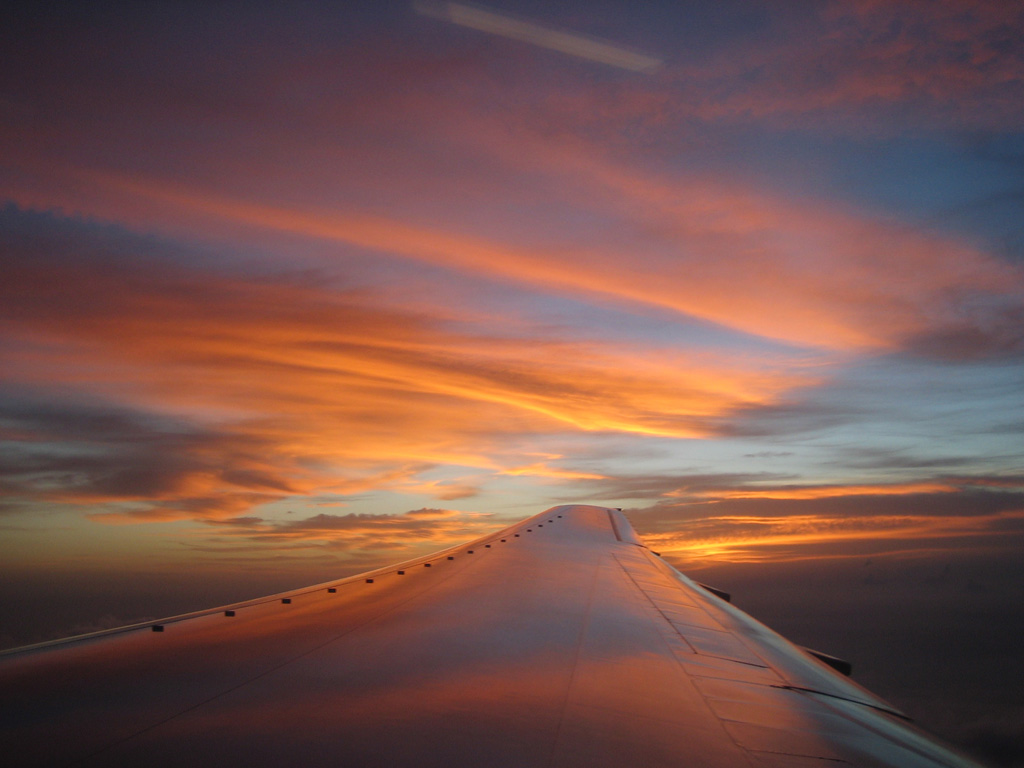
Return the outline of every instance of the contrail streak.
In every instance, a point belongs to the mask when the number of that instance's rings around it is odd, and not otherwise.
[[[575,33],[563,31],[525,20],[514,18],[496,11],[454,2],[431,2],[420,0],[414,3],[414,9],[420,14],[441,19],[457,25],[534,45],[584,59],[632,71],[650,73],[661,66],[662,60],[611,43]]]

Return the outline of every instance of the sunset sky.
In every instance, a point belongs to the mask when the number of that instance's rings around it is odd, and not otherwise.
[[[454,544],[562,502],[623,506],[643,537],[682,569],[745,583],[775,575],[795,590],[811,583],[881,584],[927,585],[938,574],[954,574],[925,600],[939,616],[960,616],[972,583],[1024,626],[1024,169],[1024,5],[1016,2],[921,1],[561,3],[490,0],[486,6],[389,0],[369,3],[84,3],[6,10],[0,29],[0,588],[0,640],[9,645],[302,585]],[[1024,700],[1005,679],[999,711],[970,713],[1009,741],[1024,735]],[[889,570],[881,582],[861,578],[870,565]],[[767,592],[758,618],[773,624]]]

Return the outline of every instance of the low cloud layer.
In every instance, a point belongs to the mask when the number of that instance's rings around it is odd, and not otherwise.
[[[952,478],[939,482],[871,487],[793,487],[759,483],[760,488],[706,490],[692,495],[690,501],[669,501],[629,510],[630,520],[649,544],[686,569],[710,567],[717,563],[738,563],[829,560],[915,552],[933,557],[938,552],[1008,553],[1024,545],[1024,477]]]

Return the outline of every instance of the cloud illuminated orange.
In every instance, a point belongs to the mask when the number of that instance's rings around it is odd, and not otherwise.
[[[897,348],[923,334],[964,327],[986,328],[990,315],[1011,311],[1024,300],[1024,273],[964,243],[909,231],[845,211],[761,194],[754,188],[732,187],[707,178],[657,179],[597,161],[594,154],[550,148],[545,157],[557,159],[547,170],[572,185],[584,179],[601,183],[610,199],[600,204],[622,218],[627,230],[655,228],[659,238],[640,237],[623,248],[641,250],[644,267],[636,269],[637,254],[595,245],[565,249],[528,247],[390,217],[309,207],[298,209],[102,174],[93,182],[135,200],[146,199],[191,215],[194,226],[217,230],[242,224],[253,229],[347,244],[562,293],[609,298],[627,303],[669,309],[748,333],[815,347],[856,350]],[[538,146],[515,155],[536,158]],[[977,296],[990,296],[989,303],[978,305]]]
[[[24,387],[73,386],[96,397],[116,399],[122,411],[153,412],[173,423],[153,433],[142,416],[128,416],[124,441],[103,432],[78,438],[96,457],[25,465],[18,483],[52,501],[94,505],[94,519],[114,522],[235,517],[255,505],[312,494],[345,495],[386,488],[450,499],[474,495],[481,475],[534,476],[568,480],[602,477],[597,473],[536,462],[530,434],[584,431],[683,437],[711,434],[716,419],[736,410],[770,403],[788,390],[815,382],[814,370],[785,369],[774,359],[693,353],[593,340],[504,335],[460,329],[451,310],[430,314],[383,307],[370,295],[321,287],[301,279],[282,281],[234,278],[159,262],[138,269],[131,261],[108,260],[103,270],[55,252],[14,253],[1,293],[6,327],[23,342],[5,351],[10,384]],[[72,417],[49,409],[24,417],[24,435],[47,426],[38,439],[44,442]],[[439,465],[463,467],[464,479],[428,480],[422,473]],[[39,471],[73,473],[82,480],[49,488]],[[134,459],[120,456],[139,440],[152,447]]]
[[[1019,525],[1024,518],[1024,511],[977,515],[947,516],[904,515],[894,516],[865,514],[861,517],[814,515],[757,516],[745,517],[711,515],[695,521],[682,522],[676,531],[646,534],[644,538],[651,547],[692,567],[717,561],[740,562],[759,562],[853,557],[907,550],[935,550],[947,547],[962,550],[975,546],[982,548],[993,546],[991,541],[1005,523]]]
[[[775,499],[817,499],[856,496],[896,496],[925,493],[956,493],[958,486],[944,482],[912,482],[893,484],[858,485],[787,486],[764,488],[748,487],[740,489],[710,489],[699,491],[696,495],[730,499],[752,499],[756,498]],[[666,495],[673,496],[687,496],[691,493],[684,488]]]
[[[755,562],[860,557],[887,553],[955,550],[1000,551],[1019,546],[1019,533],[1024,527],[1024,481],[1017,472],[994,477],[957,477],[897,483],[802,486],[771,484],[753,477],[739,477],[733,484],[693,483],[694,489],[668,495],[686,497],[684,501],[663,501],[650,507],[629,511],[634,524],[650,545],[692,568],[716,561]]]
[[[129,127],[110,132],[105,116],[95,114],[100,93],[57,110],[69,135],[55,136],[45,128],[10,130],[12,173],[0,183],[0,194],[25,206],[52,208],[190,239],[259,245],[271,238],[283,248],[334,245],[348,260],[361,251],[435,265],[454,273],[648,313],[666,310],[759,337],[843,353],[899,350],[930,334],[973,333],[982,340],[1021,308],[1024,286],[1022,271],[960,237],[916,231],[842,203],[803,199],[740,176],[651,161],[617,142],[614,131],[590,132],[596,101],[609,101],[606,88],[571,82],[523,87],[522,97],[546,119],[480,104],[491,92],[468,61],[453,64],[466,79],[457,90],[427,97],[416,88],[394,88],[400,81],[429,82],[429,74],[396,52],[383,49],[378,87],[340,95],[330,110],[308,114],[297,131],[292,107],[266,92],[258,152],[234,147],[229,130],[238,105],[212,106],[213,139],[179,144],[164,134],[174,112],[165,102],[146,100]],[[1002,55],[995,34],[1004,20],[996,7],[981,2],[960,17],[957,4],[939,3],[935,11],[913,4],[824,5],[818,15],[833,36],[768,41],[740,55],[730,47],[712,62],[678,73],[681,80],[695,79],[709,108],[755,117],[768,108],[802,115],[817,102],[858,105],[875,97],[888,79],[912,65],[899,93],[953,84],[970,92],[982,85],[950,76],[945,67],[958,66],[976,78],[999,73],[999,82],[1019,85],[1024,66]],[[628,87],[624,96],[642,103],[622,119],[671,134],[689,114],[660,115],[649,108],[654,98],[687,104],[672,81]],[[324,62],[291,62],[288,75],[312,87],[332,87],[345,65],[366,69],[363,47]],[[937,29],[934,39],[890,39],[883,34],[892,22],[924,17]],[[365,138],[371,124],[382,132],[358,154],[339,150],[351,135]],[[735,87],[751,68],[769,72],[770,86]],[[813,73],[823,61],[837,70],[830,86],[815,85]],[[134,161],[126,166],[104,160],[108,152],[129,148]],[[822,57],[823,41],[842,43],[839,58]],[[166,97],[185,115],[190,106],[177,90]],[[963,66],[962,43],[985,65]],[[148,147],[168,141],[174,151],[153,155]],[[565,100],[559,88],[585,94],[585,100]],[[86,149],[74,157],[61,154],[68,144]]]
[[[955,495],[961,483],[929,478],[889,484],[871,477],[843,485],[746,481],[693,488],[574,458],[542,457],[538,444],[553,435],[629,436],[676,443],[729,434],[729,419],[790,402],[852,362],[910,350],[937,357],[1020,350],[1024,272],[977,240],[887,218],[849,201],[817,200],[700,158],[721,126],[798,130],[827,123],[860,137],[879,110],[902,110],[895,132],[944,114],[956,126],[998,126],[1019,121],[1024,66],[1005,44],[1022,19],[992,3],[824,3],[808,15],[821,34],[775,34],[774,10],[760,39],[727,42],[699,57],[679,56],[655,77],[592,79],[575,67],[550,72],[524,55],[510,75],[490,49],[437,53],[428,43],[397,45],[388,32],[310,53],[281,46],[251,59],[243,88],[230,65],[178,66],[171,77],[154,77],[182,48],[121,50],[116,25],[96,24],[98,40],[75,37],[23,77],[5,82],[0,135],[7,147],[0,193],[58,233],[35,251],[13,252],[0,287],[4,376],[21,399],[3,424],[20,449],[3,476],[19,503],[78,505],[103,522],[229,520],[297,498],[316,506],[379,490],[455,502],[486,492],[489,483],[559,486],[720,503]],[[585,318],[572,330],[530,315],[536,305],[554,301]],[[296,543],[311,532],[262,521],[251,532]],[[622,314],[649,329],[647,341],[610,334]],[[90,241],[80,231],[105,226],[113,233]],[[206,247],[224,258],[212,268],[202,265]],[[493,72],[509,79],[495,100]],[[341,525],[324,516],[319,537]],[[170,242],[180,250],[150,259]],[[715,350],[703,334],[728,341]]]
[[[579,479],[596,480],[605,479],[604,475],[594,473],[571,470],[554,467],[542,462],[525,466],[505,468],[503,474],[516,476],[521,475],[526,475],[530,476],[569,479]]]

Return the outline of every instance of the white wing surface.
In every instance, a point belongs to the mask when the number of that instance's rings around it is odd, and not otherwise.
[[[590,506],[562,506],[460,547],[363,575],[224,608],[10,652],[0,658],[0,756],[14,766],[581,766],[707,767],[974,766],[914,727],[900,712],[682,575],[643,546],[620,511]]]

